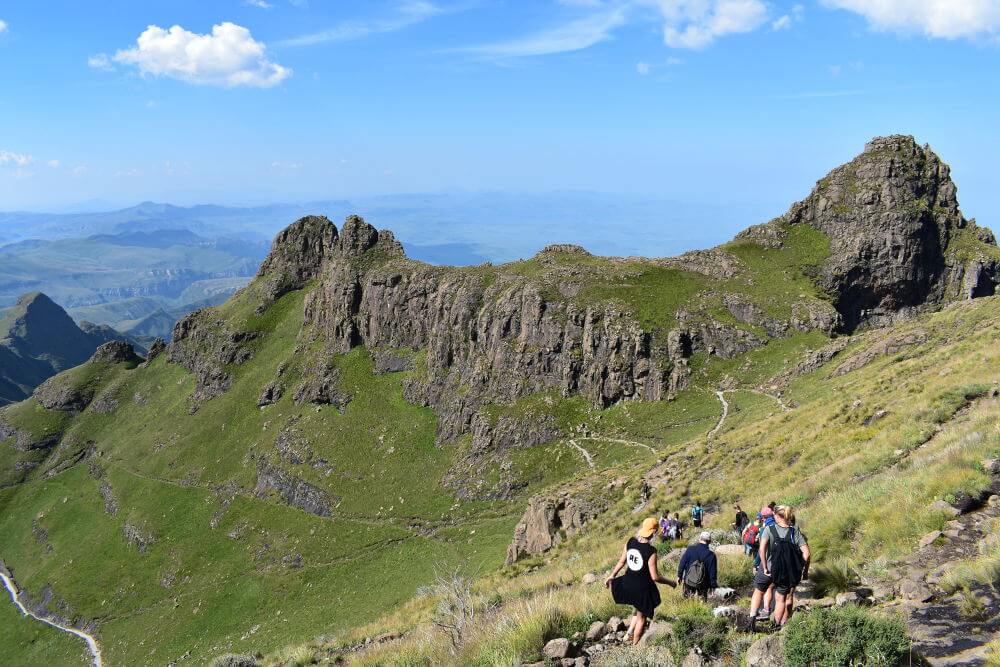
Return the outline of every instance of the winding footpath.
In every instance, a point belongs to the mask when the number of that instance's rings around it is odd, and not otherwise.
[[[718,422],[714,428],[707,434],[709,438],[715,435],[722,427],[728,415],[729,405],[725,398],[723,391],[716,391],[715,394],[722,405],[722,413]]]
[[[64,625],[50,619],[37,615],[29,610],[22,602],[16,583],[4,572],[0,570],[0,577],[13,602],[19,609],[22,614],[65,632],[72,634],[86,641],[91,654],[93,667],[103,667],[100,648],[95,637],[84,631]]]

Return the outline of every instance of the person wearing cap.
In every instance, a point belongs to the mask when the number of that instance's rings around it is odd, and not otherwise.
[[[657,552],[651,541],[660,525],[654,516],[644,519],[637,534],[628,540],[620,558],[605,581],[605,586],[610,588],[615,603],[634,606],[635,612],[630,623],[626,639],[630,638],[633,644],[637,644],[645,631],[648,618],[652,619],[655,609],[662,602],[657,583],[676,587],[677,583],[661,576],[657,568]],[[621,577],[616,577],[624,567],[626,573]]]
[[[698,596],[706,600],[709,591],[717,587],[717,556],[710,548],[711,532],[704,531],[700,534],[698,542],[686,548],[678,567],[678,580],[683,582],[683,593],[685,597]]]

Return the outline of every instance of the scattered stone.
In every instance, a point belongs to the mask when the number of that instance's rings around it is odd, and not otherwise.
[[[895,589],[889,585],[874,585],[872,591],[872,597],[875,602],[885,602],[891,600],[895,597]]]
[[[857,593],[853,591],[844,592],[838,593],[835,599],[835,603],[837,607],[853,604],[859,604],[860,599]]]
[[[933,531],[920,539],[919,544],[920,548],[925,548],[929,546],[939,538],[943,535],[941,531]]]
[[[745,659],[746,667],[784,667],[785,661],[783,646],[783,636],[779,634],[772,634],[754,642],[747,651]]]
[[[737,544],[722,544],[714,547],[714,551],[719,555],[744,555],[744,549],[743,545]]]
[[[593,573],[586,573],[582,579],[583,583],[587,585],[592,585],[598,581],[598,577]]]
[[[932,591],[925,585],[921,582],[908,579],[903,581],[900,587],[900,593],[904,599],[922,603],[930,601],[933,597]]]
[[[592,642],[600,640],[607,632],[606,624],[599,621],[596,621],[591,624],[585,635],[587,641]]]
[[[940,499],[938,499],[931,503],[927,508],[931,511],[944,513],[950,516],[957,516],[961,514],[961,512],[950,504]]]
[[[565,638],[557,638],[549,641],[543,648],[543,654],[546,658],[560,660],[568,657],[572,657],[573,646],[569,639]]]
[[[662,637],[673,636],[673,627],[668,623],[653,620],[649,625],[638,643],[641,645],[645,645],[655,639]]]
[[[154,543],[154,536],[150,533],[142,530],[127,521],[123,526],[123,534],[127,542],[135,545],[140,553],[144,553],[150,544]]]
[[[727,600],[735,595],[735,589],[726,587],[720,587],[711,590],[708,596],[710,599]]]
[[[1000,476],[1000,459],[986,459],[982,461],[982,463],[984,469],[987,474],[995,476]]]
[[[615,616],[611,617],[607,623],[607,631],[610,633],[616,633],[627,629],[627,624],[619,617]]]
[[[276,403],[282,396],[285,390],[284,384],[278,380],[274,380],[264,387],[258,401],[258,407],[262,407]]]
[[[704,667],[706,664],[704,657],[692,650],[684,659],[680,667]]]

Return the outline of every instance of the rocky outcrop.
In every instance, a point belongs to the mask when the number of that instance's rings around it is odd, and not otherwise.
[[[554,497],[537,497],[532,498],[521,520],[515,528],[513,540],[508,548],[506,562],[510,565],[525,556],[542,553],[554,547],[564,539],[578,532],[589,521],[609,507],[610,501],[606,496],[599,494],[585,496],[581,494],[563,493]]]
[[[252,357],[252,350],[247,344],[259,335],[255,332],[236,332],[229,330],[225,322],[210,309],[203,309],[193,312],[176,323],[173,331],[172,341],[168,347],[168,361],[182,365],[196,377],[196,388],[193,398],[197,401],[208,400],[227,391],[232,381],[232,375],[226,370],[226,366],[242,364]]]
[[[472,420],[472,453],[491,452],[502,452],[515,447],[529,447],[553,441],[559,437],[560,432],[555,423],[554,417],[550,414],[502,415],[494,419],[480,412]]]
[[[921,329],[917,329],[887,336],[844,360],[830,375],[834,377],[840,376],[859,369],[869,364],[878,358],[897,354],[905,349],[925,343],[929,337],[928,333]]]
[[[94,388],[89,384],[78,384],[62,376],[54,376],[35,389],[33,396],[45,409],[74,413],[83,411],[94,397]]]
[[[321,362],[312,368],[308,369],[302,382],[297,388],[293,396],[294,402],[298,405],[309,403],[316,405],[334,405],[342,414],[353,397],[340,389],[340,372],[327,362]]]
[[[339,499],[331,496],[323,490],[296,477],[275,466],[273,466],[262,460],[258,467],[258,477],[254,492],[258,497],[265,498],[272,493],[276,493],[285,503],[321,517],[331,517],[333,507]]]
[[[873,139],[861,155],[822,178],[809,196],[772,223],[748,229],[738,237],[768,247],[780,247],[787,230],[794,225],[808,225],[829,237],[830,251],[817,276],[818,284],[832,296],[834,305],[842,317],[844,329],[850,331],[864,325],[884,325],[919,308],[952,300],[994,294],[1000,277],[1000,264],[993,236],[964,218],[959,210],[956,187],[950,176],[950,168],[927,146],[919,146],[912,137],[898,135]]]
[[[127,521],[123,525],[122,531],[126,542],[135,546],[140,553],[145,553],[147,549],[155,540],[155,536],[149,531],[141,528]]]
[[[89,362],[96,363],[108,363],[112,364],[125,363],[137,364],[144,360],[138,355],[137,355],[132,345],[126,341],[114,340],[103,344],[97,348],[91,357]]]

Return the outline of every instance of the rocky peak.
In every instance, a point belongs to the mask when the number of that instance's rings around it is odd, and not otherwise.
[[[280,232],[273,241],[271,250],[258,271],[258,277],[266,279],[268,296],[274,299],[289,291],[300,288],[308,281],[319,275],[323,262],[337,246],[338,240],[337,229],[329,219],[323,216],[307,216],[298,220]]]
[[[574,255],[582,257],[588,257],[592,254],[582,246],[574,244],[551,244],[546,246],[534,256],[537,258],[542,258],[555,255]]]
[[[741,237],[772,248],[780,244],[790,225],[806,224],[828,236],[831,252],[817,275],[818,282],[830,294],[843,322],[843,328],[849,331],[864,325],[885,324],[902,314],[954,299],[994,293],[1000,272],[996,259],[990,259],[990,250],[970,264],[970,257],[979,246],[989,246],[990,235],[977,233],[975,223],[965,220],[959,209],[956,187],[950,176],[950,168],[927,146],[920,146],[911,136],[896,135],[874,138],[854,160],[837,168],[821,179],[808,197],[792,206],[788,213],[766,225],[749,229]]]
[[[343,257],[350,258],[356,258],[360,257],[370,250],[377,249],[389,256],[404,256],[403,248],[390,231],[386,230],[378,230],[367,222],[360,216],[352,215],[345,220],[340,237],[340,250]]]
[[[39,292],[31,292],[21,296],[5,317],[0,329],[0,337],[23,338],[43,333],[47,330],[71,328],[76,329],[76,324],[64,310],[43,293]]]

